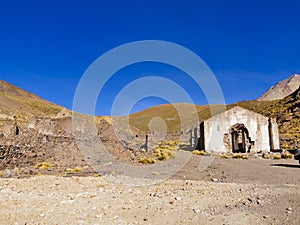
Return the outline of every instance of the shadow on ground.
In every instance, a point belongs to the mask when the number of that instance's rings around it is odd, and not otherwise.
[[[288,164],[271,164],[270,166],[284,167],[295,168],[300,168],[300,165]]]

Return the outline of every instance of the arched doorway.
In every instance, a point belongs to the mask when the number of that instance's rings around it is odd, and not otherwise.
[[[235,153],[239,152],[243,153],[248,152],[250,151],[252,144],[254,144],[249,136],[249,132],[247,128],[246,128],[244,124],[236,123],[238,124],[233,125],[230,129],[232,144],[232,152]]]

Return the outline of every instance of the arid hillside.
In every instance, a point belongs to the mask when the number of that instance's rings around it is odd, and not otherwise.
[[[155,106],[137,113],[129,115],[129,119],[131,127],[143,133],[150,132],[151,128],[151,122],[155,122],[155,118],[161,118],[166,127],[167,133],[177,133],[182,130],[182,126],[190,128],[198,126],[192,123],[196,121],[195,119],[198,115],[198,121],[200,122],[209,118],[212,116],[212,113],[222,112],[226,107],[223,105],[204,105],[204,106],[182,103],[176,103],[174,104],[166,104]]]
[[[19,88],[11,84],[4,81],[0,81],[0,113],[12,116],[18,116],[27,118],[33,116],[31,115],[38,116],[53,116],[60,112],[63,107],[57,105],[49,102],[37,96]]]
[[[129,116],[130,125],[140,131],[144,133],[149,132],[150,128],[149,125],[151,122],[155,123],[155,118],[161,118],[165,124],[167,133],[177,132],[180,131],[180,125],[181,127],[180,121],[182,117],[186,117],[190,121],[195,115],[197,113],[208,108],[207,106],[201,106],[183,103],[178,103],[176,104],[166,104],[155,106],[137,113],[133,114]],[[186,115],[180,115],[180,112],[184,112],[182,113]]]

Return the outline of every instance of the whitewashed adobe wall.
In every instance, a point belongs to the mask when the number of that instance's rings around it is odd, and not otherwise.
[[[251,148],[252,151],[256,151],[263,150],[270,151],[269,123],[269,119],[262,115],[245,109],[240,107],[235,107],[225,112],[220,114],[219,114],[205,121],[204,122],[204,132],[205,136],[204,138],[205,150],[212,150],[218,152],[229,152],[233,149],[229,149],[224,143],[224,135],[227,134],[230,136],[230,129],[233,125],[238,124],[244,124],[248,131],[252,141],[254,141],[254,144]],[[273,129],[272,132],[276,133],[273,135],[274,149],[279,148],[279,142],[277,126],[276,122],[273,121]]]

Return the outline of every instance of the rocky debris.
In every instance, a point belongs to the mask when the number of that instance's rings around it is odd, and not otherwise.
[[[23,160],[24,161],[28,162],[28,156],[27,152],[31,152],[32,150],[30,144],[28,147],[28,145],[20,147],[19,145],[15,146],[11,145],[8,146],[4,145],[0,145],[0,161],[1,159],[0,166],[0,170],[5,168],[8,167],[16,167],[21,166]]]
[[[296,192],[299,186],[283,186],[243,184],[226,184],[198,181],[168,180],[154,185],[131,188],[116,184],[102,177],[72,177],[68,178],[51,176],[37,176],[26,179],[0,179],[0,196],[2,205],[0,224],[75,224],[79,223],[84,224],[254,224],[277,224],[299,224],[299,219],[295,213],[288,213],[299,209]],[[260,197],[265,204],[254,203]],[[242,202],[247,201],[246,207]],[[281,207],[288,204],[288,208]],[[180,201],[174,199],[180,197]],[[295,197],[295,201],[290,201]]]
[[[263,203],[263,197],[262,195],[258,195],[254,196],[252,193],[252,195],[247,197],[247,199],[242,201],[242,204],[249,207],[257,205],[262,205]]]

